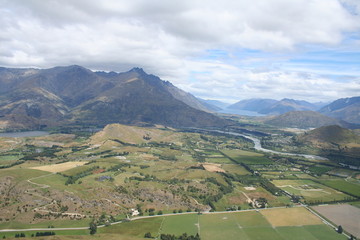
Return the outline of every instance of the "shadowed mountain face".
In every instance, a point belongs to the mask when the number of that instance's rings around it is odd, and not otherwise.
[[[325,115],[335,118],[344,120],[348,122],[353,123],[360,124],[360,97],[353,97],[351,98],[345,98],[339,99],[325,106],[319,110],[319,112]]]
[[[16,69],[0,68],[0,128],[37,128],[41,126],[51,126],[72,123],[104,125],[110,123],[141,124],[160,124],[178,127],[219,126],[226,125],[226,121],[201,110],[207,110],[195,97],[177,88],[170,83],[162,80],[155,76],[146,74],[142,69],[136,68],[124,73],[116,73],[94,72],[79,66],[70,66],[66,67],[57,67],[49,69]]]

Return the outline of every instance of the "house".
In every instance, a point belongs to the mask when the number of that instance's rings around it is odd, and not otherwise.
[[[139,215],[139,211],[136,209],[131,209],[131,215],[134,216],[138,216]]]

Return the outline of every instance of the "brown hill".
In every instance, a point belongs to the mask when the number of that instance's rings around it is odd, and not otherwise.
[[[340,127],[341,126],[336,125],[332,125],[330,126],[326,126],[315,129],[304,134],[298,137],[299,139],[300,140],[308,142],[317,143],[342,144],[360,144],[360,136],[358,135],[354,132],[348,129]]]
[[[332,118],[313,111],[293,111],[277,116],[275,116],[270,119],[265,121],[265,123],[275,126],[280,127],[301,128],[305,129],[308,128],[316,128],[324,126],[333,125],[338,125],[343,127],[354,128],[358,127],[357,125],[348,123],[347,122]]]
[[[152,141],[155,142],[170,142],[175,143],[179,141],[182,135],[173,131],[168,131],[160,129],[154,128],[147,128],[117,124],[109,124],[101,131],[97,133],[91,137],[91,143],[95,145],[97,144],[101,144],[108,140],[113,140],[115,139],[125,143],[136,144]]]

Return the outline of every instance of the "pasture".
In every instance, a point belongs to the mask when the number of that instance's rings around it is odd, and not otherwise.
[[[349,182],[344,180],[345,179],[331,179],[327,180],[320,180],[321,183],[325,185],[333,188],[346,193],[353,195],[357,197],[360,197],[360,184],[356,183]]]
[[[322,223],[322,222],[319,218],[312,214],[306,209],[297,207],[297,208],[272,209],[262,210],[261,212],[264,217],[268,220],[273,227],[292,226],[314,225],[318,225]]]
[[[191,236],[199,233],[202,240],[216,240],[220,239],[235,240],[239,239],[246,240],[266,239],[275,240],[282,240],[291,239],[300,240],[304,239],[315,240],[329,239],[334,240],[345,240],[346,237],[337,233],[328,226],[323,224],[321,220],[304,208],[297,207],[295,208],[267,209],[256,211],[249,211],[226,213],[209,213],[200,215],[196,214],[180,214],[172,216],[160,216],[152,218],[147,218],[119,224],[99,229],[100,236],[107,234],[121,234],[125,237],[143,237],[145,233],[150,232],[153,237],[159,236],[161,233],[168,234],[173,234],[176,236],[186,233]],[[286,220],[279,222],[275,219],[277,214]]]
[[[269,159],[264,156],[264,154],[253,152],[241,150],[237,149],[238,150],[223,150],[223,153],[228,156],[236,162],[238,163],[242,163],[250,165],[270,165],[274,163]]]
[[[298,207],[294,208],[265,209],[257,211],[252,210],[250,211],[217,213],[197,214],[179,214],[171,216],[158,216],[134,220],[100,228],[94,236],[90,236],[87,230],[55,231],[57,235],[61,235],[61,239],[68,239],[66,235],[73,235],[71,239],[139,239],[143,239],[145,233],[150,232],[153,237],[157,237],[161,234],[173,234],[178,237],[184,233],[191,235],[199,233],[202,240],[216,240],[220,239],[235,240],[239,239],[246,240],[268,239],[273,240],[284,240],[288,239],[303,240],[320,240],[324,239],[337,240],[346,240],[345,236],[337,233],[328,226],[324,224],[315,216],[304,208]],[[12,237],[16,234],[14,233],[0,233],[0,236]],[[33,232],[26,232],[26,236],[30,236]],[[55,236],[46,239],[60,239]],[[279,222],[276,217],[285,219]]]
[[[306,202],[310,203],[317,202],[329,202],[342,200],[351,198],[351,196],[338,191],[331,188],[315,182],[311,180],[273,180],[272,183],[278,187],[290,193],[298,196],[302,196]]]

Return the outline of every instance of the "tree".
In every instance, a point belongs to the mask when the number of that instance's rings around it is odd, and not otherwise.
[[[145,233],[144,238],[152,238],[152,236],[150,232],[146,232],[148,233]]]
[[[341,234],[342,232],[343,234],[343,229],[341,225],[339,225],[337,229],[337,232]]]
[[[97,232],[97,226],[94,221],[94,219],[90,224],[89,226],[90,234],[93,235]]]

